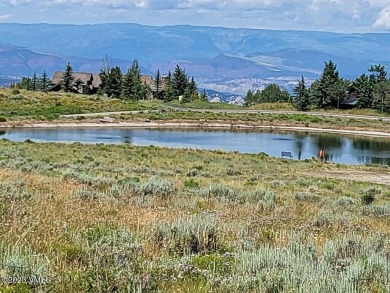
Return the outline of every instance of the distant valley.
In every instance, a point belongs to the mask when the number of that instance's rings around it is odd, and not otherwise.
[[[390,34],[349,34],[303,31],[281,31],[185,26],[173,26],[157,27],[134,24],[66,25],[36,24],[0,24],[0,84],[6,85],[24,76],[31,75],[36,71],[38,75],[44,70],[51,76],[55,70],[62,70],[69,61],[76,71],[99,72],[105,55],[111,57],[111,66],[120,66],[125,73],[134,58],[139,60],[143,74],[154,75],[158,68],[164,75],[177,64],[186,69],[187,73],[195,77],[200,89],[206,89],[210,99],[217,98],[230,103],[250,90],[263,89],[267,84],[276,83],[289,90],[294,87],[298,78],[303,74],[309,82],[319,77],[325,61],[332,60],[336,63],[342,77],[352,79],[365,72],[371,64],[382,64],[390,67]]]

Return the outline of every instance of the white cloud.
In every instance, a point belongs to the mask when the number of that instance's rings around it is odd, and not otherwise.
[[[283,29],[299,29],[324,30],[350,32],[359,32],[389,29],[389,16],[386,9],[389,5],[389,0],[308,0],[304,2],[300,0],[0,0],[1,13],[5,15],[12,14],[15,9],[14,6],[18,6],[18,14],[12,16],[12,21],[21,22],[86,23],[125,22],[137,22],[142,24],[159,25],[190,24],[199,25]]]
[[[25,4],[31,3],[31,0],[10,0],[10,4],[14,6],[17,6]]]
[[[0,15],[0,20],[5,20],[10,18],[12,16],[8,14],[2,14],[4,15]]]
[[[377,19],[373,25],[373,27],[383,28],[386,29],[390,29],[390,6],[388,6],[388,7],[382,10],[379,15]]]

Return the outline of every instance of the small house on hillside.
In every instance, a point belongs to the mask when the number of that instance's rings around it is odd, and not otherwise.
[[[358,101],[359,101],[357,89],[352,85],[348,88],[348,89],[345,94],[345,98],[344,100],[340,102],[339,107],[342,109],[351,109],[357,107]]]
[[[99,73],[93,73],[73,72],[73,81],[71,85],[71,91],[77,93],[87,93],[92,94],[96,93],[101,85],[101,79]],[[143,84],[147,87],[148,91],[148,99],[152,99],[162,94],[166,87],[167,80],[165,76],[161,78],[157,94],[157,84],[155,80],[150,76],[146,75],[141,75],[140,79]],[[64,89],[64,78],[63,80],[64,72],[62,71],[58,71],[54,73],[51,85],[48,91],[60,91]]]
[[[146,75],[141,75],[141,81],[148,89],[149,94],[148,95],[148,99],[152,99],[162,93],[166,88],[167,79],[166,77],[162,77],[159,84],[158,93],[157,92],[157,84],[155,80],[150,76]]]
[[[71,85],[71,91],[77,93],[96,93],[101,83],[101,79],[98,73],[94,73],[73,72],[73,81]],[[54,73],[50,89],[50,91],[59,91],[64,89],[64,81],[63,77],[65,72],[59,71]]]

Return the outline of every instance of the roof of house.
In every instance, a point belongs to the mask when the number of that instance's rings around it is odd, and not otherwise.
[[[151,77],[153,76],[145,75],[141,75],[141,81],[153,91],[156,91],[156,81]],[[159,87],[159,91],[163,91],[166,85],[167,81],[166,77],[162,77],[160,83]]]
[[[141,75],[141,78],[140,76],[142,83],[143,81],[145,85],[149,86],[153,84],[154,82],[152,77],[147,75]]]
[[[341,102],[340,101],[340,105],[347,105],[356,106],[359,100],[359,98],[350,98],[345,100]]]
[[[92,85],[96,88],[98,88],[101,84],[102,83],[100,75],[97,73],[92,74],[93,76]]]
[[[56,84],[60,83],[63,79],[63,76],[64,72],[60,71],[56,71],[53,76],[52,80],[52,84]]]
[[[78,72],[74,72],[73,75],[75,81],[78,80],[86,82],[88,81],[92,81],[92,85],[96,88],[101,84],[101,79],[98,73],[92,73]],[[53,84],[57,84],[62,82],[64,73],[63,71],[58,71],[54,73],[52,81]]]

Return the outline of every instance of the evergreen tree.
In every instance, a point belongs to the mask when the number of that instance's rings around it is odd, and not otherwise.
[[[121,94],[121,90],[122,76],[121,69],[118,67],[111,68],[108,64],[106,58],[103,65],[103,67],[99,75],[101,79],[101,84],[99,89],[99,93],[102,94],[106,94],[108,97],[119,98]]]
[[[200,95],[199,99],[202,101],[208,101],[207,96],[205,89],[203,89],[202,93]]]
[[[38,89],[38,78],[36,74],[36,72],[34,72],[31,84],[31,90],[33,91],[37,91]]]
[[[144,83],[141,83],[139,94],[139,99],[140,99],[144,100],[149,99],[147,98],[151,96],[151,91],[149,87]]]
[[[98,91],[100,95],[101,94],[106,94],[109,96],[110,96],[109,91],[110,93],[110,82],[109,77],[111,70],[108,57],[107,54],[103,60],[103,65],[101,69],[99,74],[101,81],[101,83]]]
[[[30,77],[23,77],[22,79],[17,85],[18,88],[27,90],[31,90],[32,86],[31,87],[32,81]]]
[[[185,94],[187,88],[189,83],[188,78],[184,69],[181,69],[179,65],[176,65],[175,71],[174,71],[172,79],[172,84],[174,96],[176,98]]]
[[[381,81],[374,85],[373,96],[374,96],[373,103],[373,107],[378,110],[382,113],[387,112],[385,113],[390,113],[390,81],[385,80],[387,81]]]
[[[337,66],[330,60],[329,63],[325,62],[325,67],[316,87],[315,91],[311,91],[317,101],[317,107],[322,108],[337,107],[340,100],[344,98],[346,87],[345,83],[340,79],[339,74],[337,70]]]
[[[40,80],[40,90],[44,92],[47,92],[48,90],[49,85],[50,81],[47,75],[45,70],[44,70]]]
[[[158,69],[155,76],[154,80],[155,84],[155,91],[153,93],[153,97],[156,99],[162,99],[163,95],[162,94],[162,82],[160,72],[160,70]]]
[[[359,99],[357,107],[360,108],[372,108],[373,100],[373,84],[368,76],[364,74],[362,74],[357,78],[353,84],[357,91],[357,96]]]
[[[31,90],[32,89],[32,85],[31,87],[32,84],[32,81],[30,77],[27,77],[26,84],[26,90]]]
[[[120,98],[125,100],[134,99],[135,99],[133,91],[133,80],[131,75],[130,68],[128,71],[123,77],[121,84],[121,94]]]
[[[260,96],[254,97],[257,101],[257,103],[266,103],[283,102],[287,102],[291,101],[291,97],[289,93],[285,90],[280,88],[278,85],[274,84],[270,84],[261,91]]]
[[[138,100],[142,99],[146,99],[147,94],[147,90],[146,86],[142,83],[141,78],[141,74],[138,62],[137,60],[134,60],[132,65],[123,79],[122,84],[121,98],[124,99]]]
[[[197,88],[196,84],[194,80],[194,77],[193,77],[190,79],[192,80],[187,82],[187,86],[184,93],[184,98],[183,102],[191,102],[191,100],[194,100],[198,98],[198,95]]]
[[[375,84],[386,81],[387,79],[387,73],[385,69],[385,68],[386,67],[379,64],[377,65],[371,65],[371,67],[367,70],[371,73],[369,77],[369,78],[373,85],[374,84]]]
[[[70,63],[68,63],[65,69],[65,71],[63,75],[64,87],[65,92],[69,92],[70,91],[72,86],[72,82],[74,81],[73,69]]]
[[[309,108],[310,102],[308,92],[306,88],[304,76],[302,74],[302,77],[300,81],[298,81],[298,85],[293,89],[293,92],[295,96],[295,105],[297,109],[297,110],[304,111],[308,110]]]
[[[255,105],[256,103],[255,99],[253,98],[255,97],[252,90],[248,90],[246,95],[244,99],[245,100],[244,105],[245,107],[249,107]]]
[[[108,93],[107,91],[108,96],[115,98],[119,98],[121,93],[121,92],[122,73],[120,67],[115,67],[110,70],[109,79],[109,88]]]
[[[171,101],[175,98],[173,84],[172,79],[172,75],[170,70],[166,79],[166,89],[164,95],[164,100],[167,101]]]

